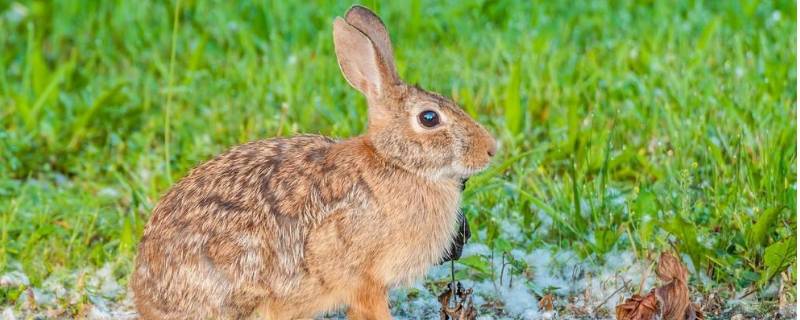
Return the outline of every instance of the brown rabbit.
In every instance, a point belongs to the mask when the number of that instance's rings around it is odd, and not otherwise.
[[[386,292],[390,287],[407,284],[420,277],[446,254],[457,222],[461,180],[486,167],[497,148],[492,136],[449,99],[403,83],[396,73],[392,47],[385,26],[373,12],[359,5],[349,9],[344,19],[336,18],[333,24],[335,52],[346,81],[366,96],[369,105],[367,133],[361,136],[339,141],[320,136],[301,136],[258,141],[240,145],[194,169],[163,196],[155,208],[142,237],[131,282],[137,310],[143,319],[236,319],[258,316],[267,319],[310,318],[321,312],[347,306],[350,319],[391,319]]]

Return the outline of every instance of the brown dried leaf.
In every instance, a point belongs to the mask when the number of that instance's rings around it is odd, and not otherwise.
[[[669,282],[667,284],[655,289],[655,293],[662,307],[662,317],[666,320],[692,320],[696,319],[695,311],[689,299],[689,294],[687,282],[688,278],[688,270],[683,264],[680,259],[668,252],[663,252],[658,263],[657,274],[660,280]]]
[[[684,284],[674,279],[673,281],[665,285],[655,289],[655,293],[662,307],[662,311],[663,319],[668,320],[683,320],[689,306],[688,288]]]
[[[455,293],[456,297],[456,302],[455,306],[451,307],[449,302],[453,295],[453,292],[449,285],[446,291],[439,295],[438,300],[441,306],[440,311],[440,320],[475,320],[477,317],[477,311],[473,305],[472,298],[471,296],[473,291],[471,288],[464,290],[459,283],[458,285],[458,289]]]
[[[553,302],[553,295],[551,294],[545,294],[541,299],[538,304],[540,310],[547,311],[551,311],[554,309]]]
[[[681,260],[673,255],[669,252],[665,251],[660,256],[656,273],[659,279],[666,282],[677,280],[687,284],[688,272],[686,267],[682,264]]]
[[[459,295],[460,299],[459,305],[460,307],[460,311],[457,317],[453,318],[456,320],[475,320],[478,314],[477,309],[473,306],[472,295],[473,290],[471,288],[466,290]]]
[[[659,307],[659,303],[654,293],[652,291],[643,297],[637,294],[635,294],[624,302],[616,307],[616,320],[650,320],[655,319],[655,317],[658,313]]]
[[[653,290],[645,297],[635,295],[624,303],[617,306],[617,320],[646,320],[653,319],[657,314],[661,314],[661,319],[670,320],[704,320],[704,315],[699,307],[690,302],[688,286],[688,270],[678,257],[668,252],[663,252],[660,257],[656,272],[658,279],[668,283]]]
[[[450,315],[449,313],[453,311],[449,308],[449,302],[452,296],[452,291],[448,285],[448,289],[438,296],[438,300],[441,306],[440,311],[440,320],[448,320]]]

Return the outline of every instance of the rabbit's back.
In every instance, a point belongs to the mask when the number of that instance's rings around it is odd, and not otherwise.
[[[291,138],[263,140],[241,145],[195,168],[166,194],[157,205],[141,240],[132,285],[140,311],[145,317],[149,313],[155,318],[169,318],[171,314],[187,317],[187,310],[196,310],[198,315],[223,315],[246,316],[265,298],[287,295],[299,286],[307,269],[303,261],[303,252],[309,230],[332,212],[353,203],[367,201],[358,167],[344,162],[332,155],[336,141],[320,136],[300,136]]]

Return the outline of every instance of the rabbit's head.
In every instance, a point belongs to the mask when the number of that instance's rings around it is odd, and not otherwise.
[[[399,77],[396,71],[392,47],[388,32],[380,19],[372,11],[360,6],[353,6],[346,14],[345,18],[335,18],[333,29],[335,52],[342,72],[348,83],[366,96],[368,104],[368,126],[367,135],[378,153],[393,164],[434,179],[445,178],[465,178],[485,168],[496,151],[496,142],[488,132],[467,114],[453,101],[445,97],[405,83]]]

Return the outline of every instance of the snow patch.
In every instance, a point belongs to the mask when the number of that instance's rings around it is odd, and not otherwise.
[[[3,274],[0,278],[0,287],[11,287],[28,286],[30,283],[29,279],[26,274],[21,271],[16,270]]]

